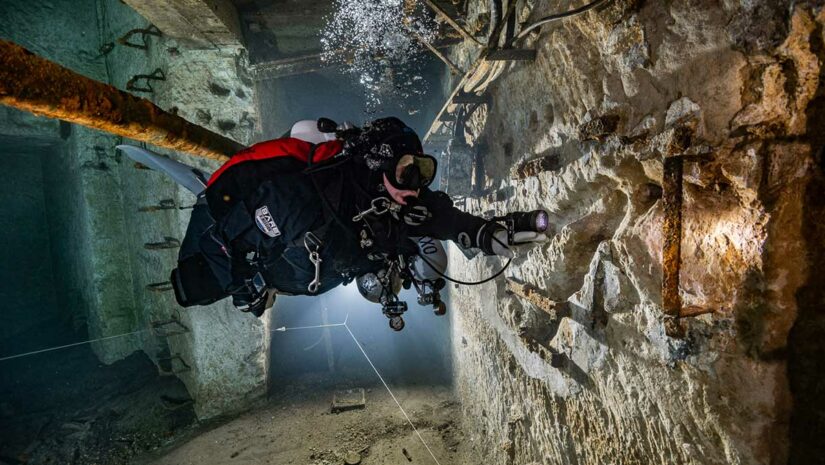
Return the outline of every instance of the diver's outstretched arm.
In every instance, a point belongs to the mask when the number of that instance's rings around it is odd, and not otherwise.
[[[510,246],[544,242],[548,238],[541,232],[517,229],[510,234],[507,229],[498,222],[485,219],[462,211],[454,206],[449,196],[445,192],[422,189],[418,197],[418,202],[402,211],[408,226],[412,224],[411,235],[432,237],[441,240],[452,240],[464,249],[477,248],[487,255],[497,255],[509,258],[514,257]]]

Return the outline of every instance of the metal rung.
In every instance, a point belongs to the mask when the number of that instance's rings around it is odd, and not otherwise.
[[[152,321],[150,324],[154,334],[159,337],[167,337],[186,333],[190,331],[189,328],[184,325],[178,320],[173,318],[173,319],[161,321]]]
[[[176,209],[177,207],[176,203],[175,203],[174,199],[163,199],[156,205],[141,207],[137,210],[140,212],[151,212],[163,210]]]
[[[165,237],[163,242],[147,243],[144,244],[144,248],[148,250],[157,250],[177,248],[181,245],[179,240],[171,237]]]
[[[147,285],[146,288],[148,291],[155,292],[165,292],[173,290],[173,286],[172,286],[171,282],[167,281],[166,282],[152,283]]]

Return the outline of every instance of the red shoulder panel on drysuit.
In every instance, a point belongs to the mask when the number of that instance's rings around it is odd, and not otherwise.
[[[342,150],[342,143],[338,140],[326,142],[317,145],[313,153],[313,144],[299,139],[287,137],[258,143],[233,155],[231,159],[213,173],[206,186],[213,184],[227,169],[238,164],[251,161],[257,161],[286,156],[290,156],[307,164],[309,155],[313,154],[313,164],[321,162],[334,156]]]

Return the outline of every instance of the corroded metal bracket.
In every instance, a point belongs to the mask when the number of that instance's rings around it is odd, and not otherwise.
[[[558,323],[562,318],[570,316],[570,311],[568,306],[562,303],[559,303],[545,296],[539,289],[532,285],[519,282],[514,279],[508,277],[506,280],[505,292],[525,300],[534,306],[546,313],[558,328]],[[567,355],[558,352],[554,349],[536,340],[531,337],[527,327],[520,328],[519,337],[527,344],[531,351],[538,353],[541,357],[547,360],[552,367],[557,368],[564,368],[567,364],[569,360]]]
[[[569,310],[566,305],[561,305],[557,302],[545,296],[539,289],[532,285],[520,282],[508,277],[506,280],[506,292],[522,298],[549,315],[552,319],[557,320],[570,315]]]
[[[665,316],[664,322],[666,334],[671,337],[680,338],[685,337],[685,328],[680,319],[714,312],[714,309],[705,309],[693,306],[684,309],[679,291],[680,287],[682,224],[683,182],[684,161],[706,161],[706,157],[695,155],[675,155],[665,157],[663,163],[663,192],[662,196],[664,215],[663,227],[662,284],[662,305]]]
[[[681,299],[679,292],[681,257],[683,182],[683,160],[677,156],[664,158],[663,167],[663,203],[664,215],[663,228],[662,303],[665,316],[665,326],[668,336],[675,337],[684,337],[684,329],[679,321],[681,306]]]
[[[232,140],[191,123],[180,117],[164,111],[151,102],[105,84],[95,81],[36,55],[22,47],[0,39],[0,103],[39,115],[63,120],[139,141],[201,157],[224,161],[228,160],[228,156],[242,150],[244,146]]]

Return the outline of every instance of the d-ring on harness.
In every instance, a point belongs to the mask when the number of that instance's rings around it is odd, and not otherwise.
[[[321,285],[320,275],[322,259],[320,257],[319,250],[323,244],[321,240],[311,232],[306,232],[304,238],[304,243],[305,247],[309,253],[309,261],[313,264],[315,269],[314,274],[314,278],[307,287],[308,291],[313,294],[317,292]]]

